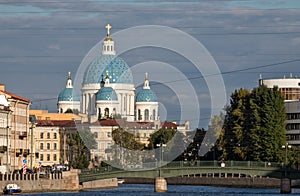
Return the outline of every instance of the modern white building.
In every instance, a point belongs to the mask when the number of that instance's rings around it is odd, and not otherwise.
[[[286,133],[287,141],[289,144],[296,145],[300,145],[300,78],[281,78],[279,79],[260,79],[259,82],[260,85],[264,85],[270,88],[277,86],[278,88],[281,92],[285,100],[285,105],[287,117],[286,124]]]
[[[300,98],[300,78],[282,78],[280,79],[260,79],[259,82],[260,85],[264,85],[268,87],[268,88],[272,88],[275,86],[277,86],[281,92],[286,102],[287,101],[292,101],[299,100]]]

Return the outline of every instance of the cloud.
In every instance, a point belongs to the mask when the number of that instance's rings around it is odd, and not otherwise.
[[[61,49],[59,44],[51,44],[51,46],[50,44],[48,48],[50,49],[59,50]]]

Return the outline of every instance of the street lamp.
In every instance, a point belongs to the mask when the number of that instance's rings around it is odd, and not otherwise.
[[[292,146],[287,143],[284,145],[282,145],[282,149],[285,149],[285,176],[286,178],[287,170],[286,172],[287,168],[288,161],[287,158],[287,153],[288,147],[290,150]]]
[[[160,144],[156,144],[156,147],[160,147],[160,164],[159,177],[161,177],[161,170],[163,159],[163,147],[166,147],[168,145],[161,143]]]
[[[30,151],[30,166],[32,170],[33,168],[33,147],[34,143],[33,138],[33,130],[35,127],[37,123],[37,121],[35,115],[30,115],[29,119],[30,123],[31,138],[30,136],[31,141],[30,144],[31,142]]]

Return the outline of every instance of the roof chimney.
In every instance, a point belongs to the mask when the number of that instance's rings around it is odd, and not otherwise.
[[[0,91],[5,91],[5,84],[0,84]]]

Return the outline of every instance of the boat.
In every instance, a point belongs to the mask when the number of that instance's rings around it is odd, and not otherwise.
[[[123,179],[119,178],[117,179],[118,183],[118,184],[122,184],[126,181]]]
[[[20,187],[16,184],[8,184],[4,187],[3,192],[5,194],[17,194],[21,193],[21,191]]]

